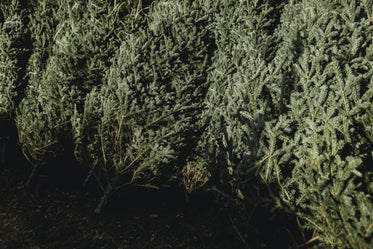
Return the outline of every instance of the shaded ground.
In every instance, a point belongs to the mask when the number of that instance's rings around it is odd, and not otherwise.
[[[260,248],[309,248],[312,244],[305,243],[310,235],[301,236],[294,219],[283,214],[275,214],[260,208],[255,209],[251,214],[250,219],[243,219],[247,214],[232,210],[222,209],[214,200],[213,196],[208,193],[197,193],[192,197],[190,202],[185,202],[183,190],[173,189],[165,189],[161,191],[146,189],[139,189],[119,194],[111,199],[101,215],[94,214],[94,209],[101,194],[92,188],[84,190],[81,186],[86,173],[75,172],[69,169],[59,172],[40,176],[34,188],[27,194],[24,188],[24,183],[30,171],[30,167],[23,157],[20,151],[7,151],[5,165],[0,165],[0,249],[73,249],[119,248],[140,249],[221,249]],[[18,148],[15,144],[11,144],[7,147]],[[66,175],[66,172],[74,172],[74,175]]]
[[[97,202],[98,195],[78,188],[68,188],[60,184],[57,179],[40,180],[38,186],[28,194],[25,193],[23,185],[29,171],[28,165],[18,153],[18,157],[10,158],[6,165],[1,166],[0,181],[0,248],[4,249],[17,248],[46,248],[50,249],[75,248],[173,248],[244,248],[242,244],[224,212],[218,209],[210,197],[205,194],[195,197],[190,203],[185,203],[183,196],[180,192],[170,190],[159,192],[146,190],[123,194],[110,201],[109,205],[101,215],[94,214],[93,210]]]

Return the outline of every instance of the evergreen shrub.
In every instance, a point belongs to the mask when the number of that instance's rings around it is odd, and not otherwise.
[[[90,100],[86,101],[86,95],[89,100],[91,95],[100,90],[106,79],[106,75],[112,62],[114,55],[119,49],[122,40],[140,24],[136,19],[141,19],[143,9],[141,0],[137,1],[116,1],[109,3],[100,2],[100,4],[91,5],[91,14],[95,21],[94,26],[94,33],[86,35],[94,42],[94,57],[92,63],[96,66],[88,71],[98,73],[100,77],[96,79],[96,83],[86,88],[85,94],[79,106],[75,106],[74,110],[74,114],[71,120],[72,124],[72,129],[74,148],[74,155],[77,161],[81,164],[87,166],[92,164],[92,159],[95,158],[93,148],[97,149],[96,139],[91,140],[91,136],[99,121],[93,110],[97,111],[92,105]]]
[[[306,244],[316,240],[320,248],[330,247],[343,248],[368,248],[372,247],[372,148],[372,34],[371,5],[366,1],[323,1],[306,0],[302,1],[290,1],[284,5],[277,6],[270,3],[247,2],[231,3],[231,7],[225,7],[216,14],[215,26],[216,42],[218,47],[209,76],[214,79],[206,98],[207,108],[203,116],[208,123],[205,135],[206,158],[209,164],[215,189],[220,193],[231,193],[252,207],[267,199],[276,208],[289,211],[301,220],[300,226],[310,232],[310,238],[304,237]],[[264,185],[268,192],[261,190]]]
[[[206,74],[209,58],[209,43],[210,35],[206,20],[208,16],[199,3],[186,1],[159,1],[150,6],[149,12],[133,32],[126,35],[119,49],[114,56],[112,64],[106,75],[105,82],[100,90],[94,89],[86,99],[86,117],[90,120],[93,130],[86,136],[90,143],[85,143],[86,149],[92,156],[93,165],[92,172],[96,170],[96,175],[100,172],[104,177],[96,177],[105,190],[96,212],[100,212],[110,195],[116,190],[128,185],[140,185],[158,187],[157,183],[165,184],[181,174],[181,168],[176,162],[187,153],[188,145],[194,140],[200,129],[198,123],[204,94],[207,88]]]
[[[26,29],[24,23],[24,13],[20,7],[19,1],[1,1],[0,4],[0,116],[5,116],[9,117],[13,116],[16,105],[16,98],[23,84],[23,76],[22,65],[27,46],[25,45]]]
[[[291,0],[287,1],[183,0],[132,1],[72,0],[38,0],[28,12],[22,11],[18,1],[0,1],[0,116],[14,117],[22,150],[35,169],[59,157],[74,156],[79,163],[89,167],[88,181],[93,175],[104,192],[95,212],[100,212],[112,193],[128,185],[155,187],[171,182],[180,177],[188,192],[206,185],[253,210],[260,206],[286,211],[295,216],[304,232],[304,246],[317,241],[315,248],[372,248],[373,218],[372,196],[373,192],[373,67],[373,17],[372,0]],[[27,55],[30,37],[31,41],[30,59]]]
[[[202,122],[207,126],[202,138],[201,146],[205,148],[207,161],[211,172],[211,182],[218,192],[241,199],[245,199],[253,205],[257,205],[259,201],[256,197],[259,174],[264,178],[268,177],[268,172],[259,172],[260,160],[269,151],[273,149],[271,144],[263,144],[265,125],[277,118],[281,105],[282,92],[280,83],[274,80],[274,76],[282,68],[279,66],[269,65],[277,48],[276,39],[273,33],[280,6],[267,1],[258,3],[250,1],[219,1],[213,22],[217,49],[212,60],[211,68],[207,78],[212,82],[207,94]]]
[[[371,21],[367,16],[366,9],[363,2],[306,1],[299,3],[292,0],[285,8],[281,18],[281,25],[275,34],[275,39],[280,39],[280,45],[274,58],[258,73],[247,71],[244,75],[250,80],[240,89],[240,78],[220,89],[212,87],[213,93],[221,94],[217,101],[210,101],[213,111],[217,102],[226,100],[222,108],[234,107],[229,110],[223,110],[214,120],[222,120],[209,126],[221,131],[220,136],[212,135],[214,142],[212,151],[216,162],[223,162],[232,179],[237,181],[234,190],[240,191],[250,179],[250,171],[254,171],[270,188],[274,198],[280,193],[282,197],[279,205],[286,204],[304,223],[304,227],[314,230],[313,240],[318,239],[321,247],[328,246],[343,248],[369,248],[372,244],[371,240],[372,208],[369,183],[371,178],[372,144],[370,132],[372,100],[371,37]],[[258,95],[252,90],[253,82],[260,80],[259,76],[267,72],[262,87],[260,83],[254,90],[264,90]],[[257,108],[249,109],[257,101],[263,101]],[[237,76],[238,69],[228,77]],[[251,197],[246,192],[241,198]],[[255,115],[261,110],[262,118]],[[251,144],[256,138],[258,143]],[[233,131],[238,133],[235,138]],[[223,179],[220,174],[218,179]]]
[[[33,52],[29,61],[27,69],[29,79],[25,97],[20,104],[16,119],[20,142],[24,153],[29,160],[35,164],[46,164],[58,156],[65,156],[72,152],[73,141],[72,119],[83,112],[82,108],[86,94],[93,88],[101,85],[103,74],[110,63],[109,59],[112,52],[119,40],[116,33],[114,21],[117,17],[118,7],[102,1],[80,1],[76,0],[62,1],[51,1],[46,0],[37,2],[30,18],[30,28],[33,40]]]
[[[373,150],[371,137],[373,84],[372,71],[372,22],[367,11],[366,1],[315,1],[305,0],[300,3],[290,2],[286,7],[281,18],[281,26],[277,33],[283,40],[284,51],[290,51],[289,46],[297,45],[291,56],[290,73],[287,77],[292,81],[291,92],[287,105],[287,111],[282,113],[278,120],[273,126],[273,134],[277,133],[276,144],[276,152],[283,150],[280,157],[268,157],[267,162],[272,161],[272,171],[280,187],[281,205],[285,205],[302,220],[304,227],[314,232],[313,239],[318,239],[320,247],[328,246],[338,248],[371,248],[373,244],[372,237],[373,212],[372,199],[366,180],[371,176]],[[277,132],[283,120],[286,124],[286,132]],[[278,53],[279,57],[288,55]]]

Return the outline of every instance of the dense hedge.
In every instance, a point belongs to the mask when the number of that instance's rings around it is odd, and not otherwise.
[[[369,248],[373,246],[372,168],[373,148],[373,63],[372,1],[291,0],[287,1],[182,0],[132,1],[71,0],[65,1],[40,0],[25,9],[16,1],[1,1],[0,18],[0,115],[14,119],[18,130],[19,142],[25,155],[35,168],[50,167],[56,158],[72,157],[87,170],[87,181],[94,179],[104,192],[95,211],[100,212],[110,195],[125,186],[134,185],[157,187],[172,182],[182,182],[189,192],[206,185],[224,198],[224,202],[242,203],[250,210],[259,206],[285,211],[297,217],[300,226],[311,234],[308,242],[317,241],[315,247],[356,248]]]

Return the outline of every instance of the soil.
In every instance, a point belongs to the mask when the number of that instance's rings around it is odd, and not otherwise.
[[[106,249],[126,249],[215,249],[268,248],[310,248],[306,246],[298,246],[307,240],[308,235],[302,237],[293,217],[260,208],[253,209],[249,218],[247,211],[229,209],[218,203],[212,193],[207,191],[196,192],[186,201],[183,188],[174,187],[157,190],[146,188],[135,188],[120,192],[111,198],[101,214],[96,214],[94,210],[102,193],[94,184],[85,188],[81,187],[88,171],[65,162],[52,172],[39,173],[32,188],[26,191],[25,182],[31,171],[30,165],[26,160],[15,142],[7,144],[5,158],[0,158],[0,249]]]
[[[181,190],[167,189],[159,191],[144,189],[123,193],[112,198],[102,214],[95,214],[94,209],[99,197],[99,191],[88,191],[75,184],[67,186],[56,176],[40,176],[35,188],[30,191],[25,191],[24,184],[30,171],[30,166],[19,151],[7,159],[5,165],[0,166],[0,249],[19,249],[24,248],[37,249],[46,248],[50,249],[77,248],[151,248],[174,249],[181,248],[185,249],[210,248],[244,248],[244,244],[239,238],[225,212],[217,206],[209,193],[201,193],[193,195],[191,201],[186,202]]]

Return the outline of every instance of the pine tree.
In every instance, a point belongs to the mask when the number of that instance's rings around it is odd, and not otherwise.
[[[340,248],[370,248],[372,244],[372,199],[363,176],[371,175],[372,149],[372,140],[369,134],[372,103],[372,66],[371,62],[372,46],[372,27],[362,1],[318,1],[306,0],[299,3],[292,1],[287,5],[281,19],[282,25],[278,32],[283,41],[277,57],[288,57],[292,61],[287,67],[288,73],[282,76],[291,80],[288,108],[266,132],[267,141],[274,141],[275,152],[270,157],[261,159],[268,165],[280,188],[281,202],[302,220],[305,228],[315,232],[311,240],[318,240],[321,247],[329,246]]]
[[[206,101],[208,107],[204,115],[209,125],[204,138],[208,160],[215,185],[232,192],[239,197],[255,204],[256,198],[253,193],[262,184],[266,185],[272,200],[281,197],[277,207],[287,208],[303,221],[304,227],[314,233],[310,241],[318,240],[321,248],[327,245],[340,248],[371,248],[372,211],[371,192],[372,171],[369,167],[372,161],[371,123],[372,115],[371,24],[366,1],[306,1],[290,1],[285,6],[280,19],[281,26],[277,27],[277,16],[272,14],[268,4],[245,3],[239,8],[224,7],[216,16],[216,42],[218,47],[210,74],[215,81],[209,90]],[[246,20],[243,9],[249,11]]]
[[[279,101],[272,88],[273,76],[279,68],[267,66],[273,57],[276,50],[276,39],[272,34],[276,25],[276,14],[281,6],[277,6],[268,2],[255,3],[250,1],[219,1],[216,16],[214,20],[214,29],[217,48],[209,75],[209,80],[213,82],[209,90],[205,101],[207,107],[203,114],[203,118],[207,125],[207,129],[203,137],[206,154],[212,176],[211,180],[220,193],[231,194],[237,198],[245,199],[253,205],[258,205],[255,194],[258,183],[258,162],[263,152],[259,143],[263,138],[263,131],[266,127],[266,123],[276,118],[276,110],[281,108]]]
[[[53,17],[56,6],[51,3],[51,1],[40,1],[35,7],[30,17],[29,29],[30,29],[32,45],[33,45],[32,53],[29,60],[26,71],[28,79],[28,86],[26,89],[25,99],[21,102],[15,118],[20,140],[24,153],[29,160],[37,158],[43,154],[43,150],[34,150],[30,147],[35,144],[26,144],[26,130],[31,127],[28,131],[30,134],[35,130],[43,131],[44,127],[38,123],[43,121],[42,113],[34,112],[39,110],[37,106],[33,106],[36,100],[34,97],[39,95],[39,91],[43,89],[39,82],[43,76],[48,58],[51,52],[52,43],[56,22]],[[33,114],[37,115],[35,120],[31,120]],[[35,137],[31,137],[27,139],[35,139]],[[40,103],[42,107],[45,103]],[[30,120],[33,124],[29,124]],[[28,116],[29,119],[25,118]]]
[[[85,1],[71,0],[69,1],[39,1],[35,7],[34,16],[31,22],[31,27],[34,37],[34,53],[30,59],[28,68],[29,80],[26,96],[20,105],[16,119],[20,140],[24,153],[29,160],[36,168],[41,164],[47,164],[57,157],[70,156],[72,152],[74,134],[72,128],[75,118],[83,113],[83,108],[85,96],[93,87],[101,85],[104,72],[110,63],[109,58],[119,39],[114,29],[113,19],[118,19],[116,8],[121,6],[113,6],[99,0]],[[113,15],[112,20],[107,16]]]
[[[24,22],[24,13],[21,9],[19,1],[1,1],[0,4],[0,116],[6,116],[10,117],[13,116],[16,106],[15,99],[21,89],[23,81],[22,60],[26,50],[24,40],[26,32]]]
[[[97,129],[99,122],[99,109],[94,102],[91,96],[97,94],[100,90],[101,86],[106,79],[104,75],[106,74],[112,62],[112,58],[118,50],[123,39],[134,30],[138,28],[137,26],[142,24],[138,20],[142,18],[143,14],[143,8],[141,0],[139,1],[130,1],[116,2],[109,4],[97,4],[94,6],[100,6],[100,10],[94,9],[90,10],[92,15],[96,15],[95,18],[100,21],[97,30],[101,30],[101,41],[96,41],[98,50],[95,54],[95,60],[104,65],[96,68],[102,74],[100,77],[101,83],[96,85],[91,89],[87,89],[88,93],[80,108],[75,108],[72,120],[72,128],[74,143],[74,154],[79,163],[85,165],[92,165],[96,157],[95,152],[99,150],[100,146],[97,142],[97,138],[92,138],[92,134],[97,133]],[[104,46],[104,49],[98,48]]]
[[[371,248],[373,244],[372,196],[373,192],[373,79],[372,2],[367,0],[340,1],[324,0],[255,1],[213,0],[194,1],[188,0],[127,1],[77,0],[39,0],[26,18],[18,1],[0,1],[0,117],[15,117],[20,142],[24,154],[36,169],[58,157],[75,156],[78,162],[90,166],[89,180],[93,175],[104,192],[95,212],[100,212],[112,193],[126,186],[134,185],[158,188],[181,177],[189,192],[208,181],[217,192],[246,204],[252,209],[265,204],[271,208],[284,210],[294,215],[302,228],[304,246],[316,241],[318,248]],[[28,60],[27,31],[31,34],[32,52]]]
[[[206,70],[208,65],[209,41],[209,32],[205,21],[208,17],[198,2],[180,1],[160,1],[151,5],[147,18],[140,20],[141,24],[134,32],[127,35],[114,57],[113,63],[106,76],[105,84],[100,91],[92,91],[86,101],[86,106],[91,106],[92,110],[89,115],[98,115],[96,132],[91,133],[88,140],[93,142],[86,145],[93,150],[94,160],[99,162],[99,170],[106,176],[98,181],[104,186],[104,194],[95,212],[100,212],[110,195],[116,190],[128,185],[134,185],[157,186],[157,179],[164,183],[181,173],[181,168],[174,164],[199,130],[197,122],[201,111],[201,106],[206,86]]]

